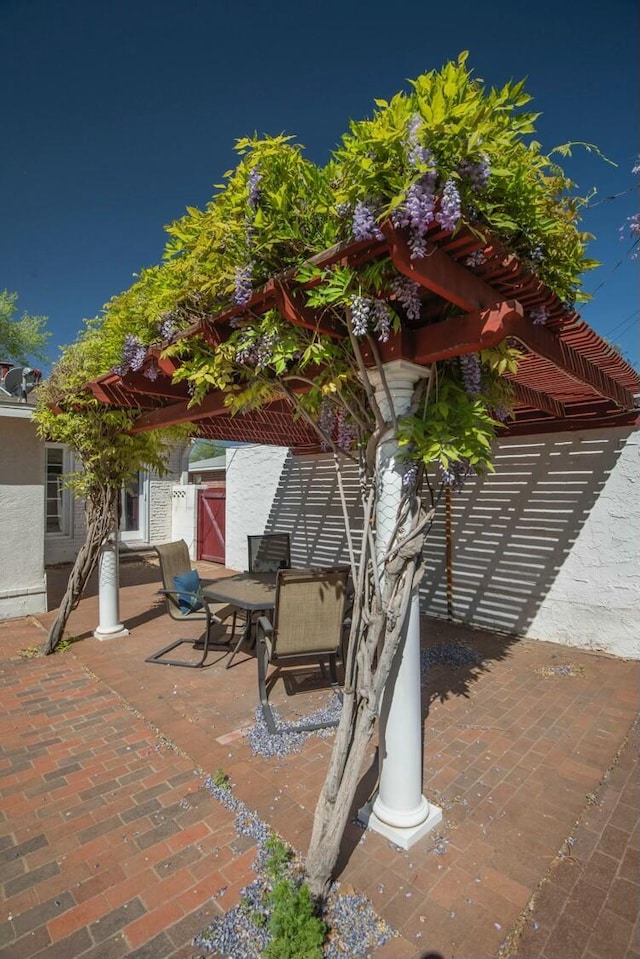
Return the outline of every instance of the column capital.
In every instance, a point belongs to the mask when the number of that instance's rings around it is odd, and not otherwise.
[[[398,359],[383,363],[384,374],[390,388],[394,386],[403,387],[414,386],[420,378],[428,377],[430,370],[430,366],[424,366],[402,359]],[[381,385],[381,376],[379,370],[375,368],[368,368],[368,375],[376,391]]]
[[[430,368],[401,359],[385,362],[382,368],[393,406],[393,412],[397,415],[402,415],[409,410],[416,383],[421,379],[429,376]],[[377,402],[385,419],[389,421],[391,412],[388,408],[388,396],[383,386],[381,373],[377,368],[368,370],[369,379],[374,389]]]

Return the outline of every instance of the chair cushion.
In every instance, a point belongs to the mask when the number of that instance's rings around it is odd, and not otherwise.
[[[200,578],[197,570],[190,570],[189,572],[175,576],[173,580],[175,590],[184,590],[185,592],[178,595],[178,604],[181,611],[186,614],[201,609],[204,605],[193,594],[198,592],[200,588]]]

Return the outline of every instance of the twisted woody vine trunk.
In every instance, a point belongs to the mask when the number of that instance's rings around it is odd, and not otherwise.
[[[412,595],[423,574],[422,552],[434,509],[425,510],[418,492],[422,471],[417,466],[413,479],[407,484],[398,504],[393,526],[386,539],[378,539],[377,521],[382,491],[381,465],[387,454],[380,456],[383,447],[391,441],[395,455],[398,423],[384,368],[370,340],[379,385],[376,391],[356,340],[351,335],[354,356],[373,420],[368,443],[360,452],[359,467],[363,515],[358,557],[356,562],[345,499],[341,496],[344,519],[348,534],[354,583],[354,597],[350,632],[344,664],[343,707],[327,774],[315,811],[312,835],[306,861],[306,880],[313,896],[320,901],[327,894],[362,771],[363,763],[395,659],[404,640]],[[430,380],[417,385],[411,405],[411,412],[428,396]],[[340,462],[334,459],[340,478]],[[347,324],[352,334],[351,315]]]
[[[97,483],[87,497],[85,510],[86,520],[86,537],[73,565],[65,593],[60,605],[57,616],[50,629],[44,649],[46,655],[53,653],[63,637],[65,628],[70,615],[83,593],[88,579],[96,564],[101,547],[105,540],[114,530],[116,524],[118,489],[111,485],[103,483]]]
[[[306,862],[306,878],[313,896],[321,900],[327,893],[361,774],[367,748],[379,713],[381,701],[395,657],[403,642],[411,597],[422,575],[421,556],[427,529],[433,510],[426,512],[416,497],[407,497],[400,507],[395,529],[380,570],[371,528],[376,502],[375,487],[372,483],[365,504],[365,514],[351,627],[344,666],[345,674],[342,711],[326,779],[315,811],[312,836]]]

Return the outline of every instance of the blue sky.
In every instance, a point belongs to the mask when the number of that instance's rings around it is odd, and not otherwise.
[[[50,316],[51,357],[78,335],[83,319],[96,315],[109,298],[131,284],[134,272],[159,261],[165,241],[163,226],[179,216],[187,205],[203,206],[234,159],[233,140],[254,132],[295,134],[313,160],[323,163],[349,123],[370,113],[374,98],[391,96],[411,78],[469,50],[474,73],[493,86],[524,77],[539,112],[538,138],[547,149],[570,140],[593,142],[618,165],[614,167],[579,148],[565,167],[584,192],[597,187],[599,203],[586,212],[583,227],[598,235],[589,252],[604,265],[586,278],[585,287],[596,299],[582,309],[584,318],[638,364],[637,264],[629,257],[630,239],[620,242],[619,228],[638,207],[637,181],[631,172],[638,156],[637,0],[540,0],[535,5],[503,0],[435,4],[427,1],[312,3],[296,0],[226,3],[211,0],[0,0],[0,80],[3,142],[0,175],[0,287],[19,292],[21,309]]]

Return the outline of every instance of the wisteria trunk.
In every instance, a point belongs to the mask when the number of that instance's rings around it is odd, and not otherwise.
[[[353,805],[368,745],[375,727],[382,696],[405,633],[404,626],[409,612],[411,595],[422,574],[421,557],[427,518],[422,508],[413,511],[413,520],[405,512],[402,533],[399,519],[396,527],[393,549],[388,552],[383,575],[381,592],[376,590],[374,581],[378,574],[370,529],[366,529],[363,538],[351,631],[345,663],[345,682],[343,708],[327,775],[315,812],[312,836],[306,862],[306,879],[312,894],[317,900],[323,899],[329,890],[342,839]]]
[[[102,544],[114,528],[118,491],[109,485],[101,485],[88,497],[85,511],[86,519],[86,537],[73,565],[65,593],[60,605],[57,616],[50,629],[44,649],[45,655],[53,653],[63,637],[65,628],[70,615],[83,593],[88,579],[96,565]]]

